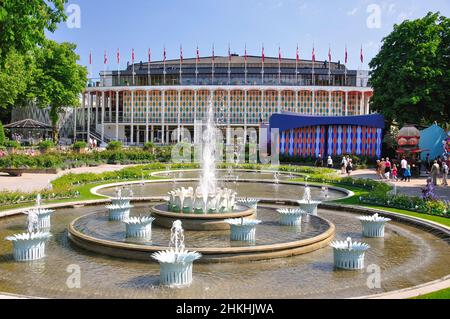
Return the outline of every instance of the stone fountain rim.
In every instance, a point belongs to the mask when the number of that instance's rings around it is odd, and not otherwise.
[[[89,191],[94,195],[106,198],[110,200],[114,197],[98,193],[101,189],[111,188],[119,186],[130,185],[150,184],[170,182],[175,179],[159,179],[157,180],[129,181],[101,185],[94,187]],[[354,196],[354,192],[341,187],[333,186],[328,186],[329,189],[340,192],[347,195],[338,199],[345,199]],[[314,188],[320,188],[323,186],[317,185],[312,185],[305,182],[279,181],[278,185],[287,185],[308,186]],[[273,184],[273,180],[261,179],[243,179],[238,181],[241,183],[262,183]],[[200,179],[186,178],[188,179],[177,179],[178,182],[196,182]],[[136,197],[135,200],[138,199],[142,200],[149,199],[153,199],[156,197]],[[324,199],[319,203],[330,202],[336,200],[334,199]],[[167,196],[163,196],[161,197],[157,197],[168,201],[169,197]],[[244,198],[238,196],[237,199]],[[275,201],[278,199],[270,199]]]
[[[180,220],[186,219],[209,220],[218,220],[218,221],[229,218],[234,218],[247,217],[252,215],[255,213],[255,209],[245,207],[241,205],[244,209],[240,211],[223,213],[193,214],[178,213],[174,212],[165,211],[158,209],[158,207],[167,205],[165,204],[157,204],[151,207],[152,214],[154,214],[157,216],[161,216],[171,218],[182,219]]]

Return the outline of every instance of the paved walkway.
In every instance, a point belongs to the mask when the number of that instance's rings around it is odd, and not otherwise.
[[[94,167],[83,167],[71,169],[59,172],[58,174],[24,174],[20,177],[12,177],[7,174],[0,173],[0,191],[19,191],[28,192],[39,191],[49,187],[50,182],[55,179],[66,174],[71,173],[79,174],[82,173],[98,173],[121,170],[121,169],[131,165],[108,165],[107,164]]]
[[[418,178],[411,178],[411,182],[400,182],[402,181],[394,182],[390,181],[392,185],[397,185],[397,189],[399,193],[406,194],[410,196],[421,196],[421,189],[425,187],[426,183],[427,177],[422,177]],[[376,180],[380,180],[376,173],[374,169],[364,169],[360,170],[353,171],[352,177],[357,178],[368,178]],[[450,186],[442,186],[438,185],[436,188],[436,195],[440,198],[444,200],[450,200]],[[439,178],[439,185],[441,181]]]

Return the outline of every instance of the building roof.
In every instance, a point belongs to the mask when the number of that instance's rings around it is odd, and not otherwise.
[[[270,128],[278,128],[282,131],[303,127],[325,125],[359,125],[384,129],[385,125],[384,118],[382,115],[378,114],[351,116],[316,116],[302,115],[295,113],[284,112],[282,113],[277,113],[272,115],[270,119]]]
[[[245,64],[245,56],[240,56],[236,54],[231,54],[231,67],[238,67]],[[251,68],[253,64],[256,67],[261,67],[262,61],[262,56],[247,56],[247,66]],[[214,56],[214,62],[216,66],[228,66],[229,60],[229,56]],[[279,59],[278,57],[265,57],[265,66],[269,68],[272,67],[278,67]],[[213,58],[211,55],[206,57],[201,57],[198,61],[198,67],[207,66],[212,66]],[[296,58],[281,58],[281,67],[295,67],[296,62]],[[300,59],[298,63],[298,67],[306,67],[311,68],[313,63],[311,60]],[[178,67],[180,63],[180,59],[166,60],[166,67],[174,66]],[[183,58],[183,65],[195,65],[197,60],[194,56],[193,58]],[[162,61],[153,61],[149,64],[153,67],[160,67],[165,63]],[[328,61],[322,60],[316,60],[314,64],[317,68],[322,67],[325,62],[328,63]],[[134,64],[135,68],[141,66],[141,62],[146,69],[149,63],[146,61],[141,61]],[[331,68],[333,69],[338,68],[339,64],[343,69],[344,65],[337,62],[331,62]],[[128,68],[129,69],[133,66],[129,63]]]
[[[25,119],[20,121],[9,124],[4,126],[4,128],[11,129],[33,129],[50,130],[53,128],[52,127],[44,123],[31,119]]]

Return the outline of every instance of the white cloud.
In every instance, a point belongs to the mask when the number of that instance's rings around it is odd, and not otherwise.
[[[358,12],[358,8],[356,7],[351,10],[347,12],[347,15],[352,16],[353,16]]]

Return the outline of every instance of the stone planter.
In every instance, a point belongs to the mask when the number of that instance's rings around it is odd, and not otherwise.
[[[301,226],[302,216],[302,215],[306,214],[305,212],[300,209],[296,208],[298,209],[278,209],[277,211],[279,214],[279,221],[281,225],[288,226]]]
[[[19,234],[12,236],[6,237],[6,240],[13,242],[14,247],[13,252],[14,259],[17,261],[29,261],[38,260],[44,258],[45,256],[46,241],[52,236],[48,233],[39,232],[37,233],[29,233]]]
[[[229,224],[231,232],[230,233],[230,241],[243,241],[254,242],[256,239],[256,226],[262,222],[259,220],[244,219],[228,219],[224,221]]]
[[[122,221],[126,224],[126,238],[141,238],[150,240],[152,235],[152,224],[155,218],[151,217],[130,217],[132,218],[127,218]]]
[[[365,243],[357,242],[352,242],[351,238],[347,238],[347,241],[336,241],[331,243],[330,245],[333,249],[334,253],[334,264],[336,268],[348,270],[356,270],[364,268],[364,264],[365,252],[371,247]]]
[[[378,214],[376,214],[372,216],[365,216],[359,217],[360,222],[361,221],[363,229],[363,233],[362,231],[364,237],[375,238],[383,238],[385,234],[385,224],[391,220],[391,219],[378,216]]]

